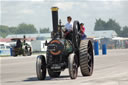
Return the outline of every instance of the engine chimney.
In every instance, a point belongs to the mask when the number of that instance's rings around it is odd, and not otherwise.
[[[53,7],[51,8],[52,12],[52,16],[53,28],[53,33],[57,33],[58,31],[58,7]]]

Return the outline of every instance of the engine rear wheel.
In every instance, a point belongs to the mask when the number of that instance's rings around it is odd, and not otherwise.
[[[15,47],[12,47],[11,50],[11,55],[15,57],[17,57],[17,54],[15,50]]]
[[[48,69],[48,73],[50,77],[55,78],[60,76],[61,72],[53,72],[52,70]]]
[[[17,57],[17,55],[13,49],[12,54],[12,56]]]
[[[79,52],[80,50],[79,58],[80,56],[80,66],[81,72],[83,76],[91,76],[93,72],[94,60],[93,52],[93,48],[92,44],[90,40],[81,40],[80,47]]]
[[[37,57],[36,64],[36,71],[38,80],[44,80],[46,76],[46,65],[45,56],[41,55]]]
[[[23,48],[23,56],[27,56],[28,54],[28,48],[26,46],[24,50]]]

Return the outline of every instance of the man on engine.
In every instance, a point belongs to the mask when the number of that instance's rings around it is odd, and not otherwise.
[[[65,34],[64,33],[65,39],[68,39],[72,41],[72,37],[73,25],[71,16],[68,16],[67,19],[67,24],[65,26],[65,30],[64,32]]]

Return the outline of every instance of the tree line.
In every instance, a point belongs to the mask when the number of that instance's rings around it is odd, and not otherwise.
[[[122,27],[122,31],[121,29],[121,25],[120,27],[119,23],[112,19],[110,19],[107,21],[105,21],[101,19],[96,19],[95,25],[94,28],[95,31],[106,30],[114,30],[117,34],[119,37],[128,37],[128,26],[126,26]],[[32,24],[20,23],[22,24],[18,24],[20,25],[14,27],[14,26],[9,27],[9,26],[4,25],[0,25],[0,37],[1,35],[4,39],[7,35],[12,34],[33,34],[38,33],[38,32],[34,25]],[[51,30],[47,27],[48,28],[40,28],[39,32],[42,33],[49,33],[50,31]]]
[[[12,34],[33,34],[38,33],[38,32],[34,25],[32,24],[28,24],[22,23],[17,26],[16,27],[12,26],[11,27],[4,25],[0,25],[0,37],[1,35],[4,39],[7,35]],[[40,28],[39,32],[42,33],[46,33],[50,32],[50,29],[48,28]]]
[[[106,30],[114,30],[117,34],[119,37],[128,37],[128,26],[126,26],[122,27],[122,30],[121,27],[119,24],[119,23],[112,19],[109,19],[107,22],[101,19],[96,19],[96,20],[94,28],[95,31]]]

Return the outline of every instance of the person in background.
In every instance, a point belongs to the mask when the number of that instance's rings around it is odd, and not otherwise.
[[[72,37],[73,25],[71,16],[68,16],[67,19],[67,24],[65,24],[65,28],[64,33],[65,39],[71,40],[72,42]]]
[[[18,39],[16,43],[16,48],[21,48],[22,47],[22,43],[20,39]]]
[[[85,32],[85,28],[83,23],[81,23],[80,26],[81,37],[82,41],[84,38],[85,40],[87,36],[86,36],[84,32]]]

